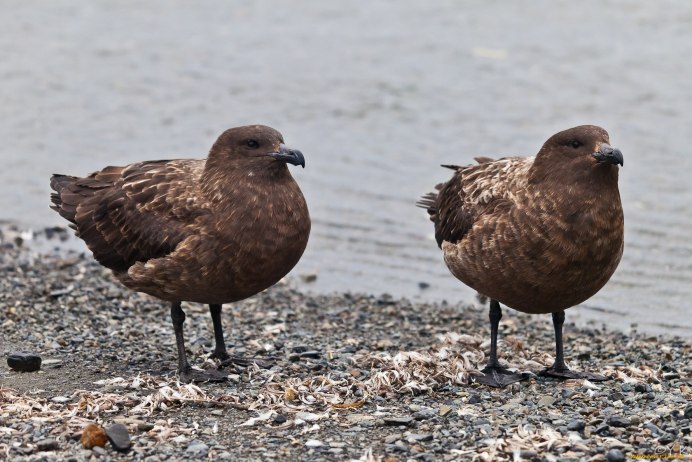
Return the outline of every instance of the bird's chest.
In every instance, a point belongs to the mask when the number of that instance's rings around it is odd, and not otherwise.
[[[221,236],[218,240],[219,244],[215,251],[221,258],[223,270],[219,272],[224,281],[216,281],[220,287],[232,287],[243,292],[254,293],[273,284],[287,274],[299,260],[306,247],[310,230],[310,222],[306,204],[300,195],[299,200],[259,200],[251,207],[247,207],[239,212],[228,217],[233,220],[234,226],[224,227],[218,231]]]

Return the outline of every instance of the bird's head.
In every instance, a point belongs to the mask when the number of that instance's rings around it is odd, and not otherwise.
[[[559,132],[551,137],[546,141],[538,154],[537,159],[541,157],[548,158],[553,162],[563,162],[572,160],[579,164],[592,167],[600,165],[615,167],[619,165],[624,166],[624,160],[621,151],[610,146],[608,133],[600,127],[591,125],[583,125]]]
[[[303,154],[298,150],[292,149],[285,145],[281,133],[271,127],[260,125],[250,125],[241,127],[231,128],[222,133],[212,147],[207,162],[207,167],[224,168],[247,168],[249,172],[260,171],[285,170],[285,164],[305,166],[305,160]]]
[[[591,125],[583,125],[559,132],[549,138],[544,144],[536,156],[530,175],[530,179],[534,184],[548,180],[571,185],[575,182],[590,183],[596,178],[606,179],[604,181],[617,183],[618,165],[623,166],[624,160],[621,151],[610,146],[608,133],[600,127]]]

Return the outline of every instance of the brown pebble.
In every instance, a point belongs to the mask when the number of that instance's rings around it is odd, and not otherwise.
[[[298,399],[298,394],[296,390],[292,388],[289,388],[285,390],[284,399],[287,401],[294,401]]]
[[[105,430],[101,426],[94,423],[89,423],[84,429],[81,436],[80,440],[83,446],[87,449],[91,449],[96,446],[103,447],[105,446],[108,440]]]

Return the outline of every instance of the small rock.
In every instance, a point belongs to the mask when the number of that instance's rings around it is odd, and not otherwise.
[[[126,451],[130,449],[131,445],[130,437],[126,427],[122,424],[118,424],[116,423],[106,428],[106,434],[113,447],[118,451]]]
[[[297,391],[290,387],[288,388],[287,388],[284,394],[284,399],[287,401],[293,401],[297,400],[299,396]]]
[[[202,458],[206,457],[209,450],[208,446],[202,442],[198,440],[193,440],[190,445],[186,448],[185,453],[198,458]]]
[[[551,406],[557,401],[555,397],[549,396],[544,396],[537,402],[538,406],[546,407]]]
[[[274,423],[278,424],[282,424],[286,422],[287,420],[287,418],[282,414],[277,413],[274,417],[273,419]]]
[[[310,351],[306,351],[299,354],[300,359],[301,358],[318,359],[321,357],[321,353],[319,351],[311,350]]]
[[[69,397],[61,396],[58,396],[51,398],[51,401],[55,403],[62,404],[63,404],[70,401],[71,400]]]
[[[637,383],[635,386],[635,391],[641,393],[651,392],[652,389],[651,389],[650,385],[643,383]]]
[[[606,456],[608,462],[625,462],[626,458],[622,451],[618,449],[613,449],[609,450]]]
[[[81,436],[80,440],[84,448],[89,449],[96,447],[101,447],[105,446],[108,440],[105,430],[101,426],[94,423],[89,423],[84,429]]]
[[[450,413],[453,409],[451,406],[446,405],[442,405],[439,409],[439,415],[443,417],[444,417]]]
[[[295,418],[298,419],[308,422],[313,422],[319,420],[320,416],[317,414],[309,412],[301,411],[296,413]]]
[[[49,359],[42,361],[42,367],[58,368],[62,367],[63,363],[62,360],[54,359]]]
[[[297,345],[292,348],[292,352],[300,354],[301,353],[303,353],[309,350],[309,349],[307,346],[303,345]]]
[[[574,389],[570,388],[563,388],[561,393],[563,399],[569,399],[578,392]]]
[[[59,449],[59,444],[56,439],[51,438],[47,438],[49,439],[44,439],[37,442],[36,444],[39,451],[50,451]]]
[[[41,357],[38,355],[33,353],[19,352],[9,352],[7,359],[7,363],[10,368],[16,371],[23,372],[34,372],[39,370],[41,366]]]
[[[407,426],[411,424],[414,420],[414,418],[410,416],[405,417],[389,417],[383,419],[385,425],[390,426]]]
[[[626,427],[630,425],[630,421],[628,418],[620,416],[610,416],[607,420],[608,425],[616,427]]]
[[[692,419],[692,405],[688,405],[684,411],[684,417],[690,419]]]
[[[520,458],[529,460],[537,458],[538,456],[537,452],[532,450],[524,450],[520,451]]]
[[[99,456],[102,457],[106,456],[107,454],[106,450],[102,447],[98,446],[96,446],[91,450]]]
[[[141,431],[146,432],[152,430],[154,427],[154,425],[150,423],[145,423],[147,422],[143,423],[138,423],[137,426],[138,430]]]
[[[567,426],[567,430],[570,431],[583,431],[586,425],[584,420],[578,419],[577,420],[573,420],[568,423]]]
[[[433,439],[433,435],[431,434],[414,434],[416,433],[408,435],[407,440],[410,443],[423,442],[432,441]]]
[[[393,434],[386,437],[385,436],[384,443],[387,444],[394,444],[397,440],[401,439],[402,435],[400,434]]]
[[[313,439],[312,439],[305,441],[305,446],[312,448],[315,448],[320,447],[324,445],[321,441]]]
[[[468,401],[466,401],[470,404],[477,404],[481,403],[481,399],[479,395],[477,394],[472,394],[468,397]]]

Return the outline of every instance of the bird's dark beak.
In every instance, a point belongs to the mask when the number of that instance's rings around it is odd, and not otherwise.
[[[606,143],[602,143],[598,152],[593,153],[593,155],[599,163],[618,164],[624,167],[624,161],[622,153],[620,150],[612,148],[611,146]]]
[[[301,151],[294,149],[292,149],[283,144],[280,144],[278,152],[267,154],[277,160],[295,165],[299,165],[305,168],[305,160],[303,155]]]

